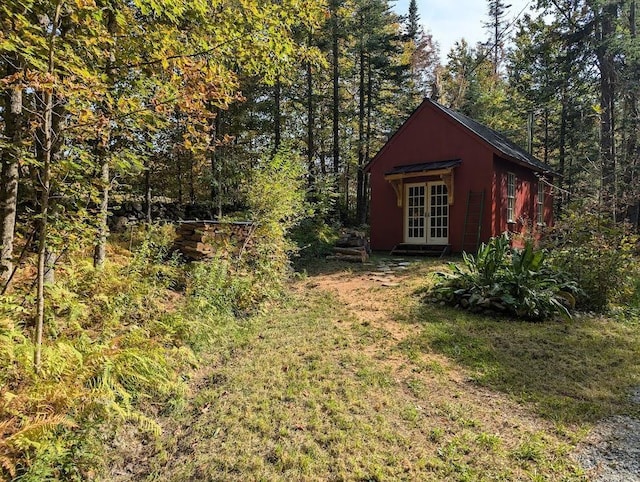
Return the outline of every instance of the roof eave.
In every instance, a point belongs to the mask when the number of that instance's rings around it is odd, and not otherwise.
[[[550,167],[546,169],[523,160],[509,155],[494,147],[494,152],[498,155],[504,159],[508,161],[513,162],[521,166],[540,173],[545,174],[549,174],[555,176],[559,176],[559,174]]]
[[[494,153],[507,160],[528,168],[537,172],[546,173],[556,176],[560,175],[550,168],[545,169],[535,164],[513,156],[503,150],[487,139],[473,128],[461,122],[455,117],[443,106],[436,102],[426,99],[441,112],[451,119],[468,132],[472,133],[475,137],[494,151]],[[468,118],[477,123],[474,119]],[[459,113],[459,114],[464,116],[464,114]]]

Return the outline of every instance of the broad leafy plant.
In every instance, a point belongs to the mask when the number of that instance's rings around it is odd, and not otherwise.
[[[443,301],[448,304],[476,312],[489,311],[515,315],[524,319],[539,320],[558,314],[565,317],[570,317],[570,311],[575,305],[575,294],[580,292],[578,286],[561,273],[550,268],[546,262],[546,251],[534,249],[533,243],[528,240],[522,250],[511,248],[508,236],[506,234],[481,245],[476,255],[463,253],[464,266],[450,265],[452,273],[438,273],[440,280],[431,290],[430,295],[434,301]]]

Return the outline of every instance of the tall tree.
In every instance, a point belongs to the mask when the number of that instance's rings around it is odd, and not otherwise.
[[[16,220],[18,197],[19,169],[19,163],[22,153],[21,138],[23,126],[23,91],[19,77],[22,73],[19,56],[8,54],[5,59],[6,77],[7,81],[3,97],[4,103],[3,109],[4,125],[4,136],[8,143],[2,147],[0,162],[0,288],[9,281],[13,268],[13,242]]]
[[[504,52],[504,42],[505,20],[506,14],[511,5],[507,5],[503,0],[488,0],[488,11],[489,21],[484,24],[491,36],[487,46],[492,53],[492,62],[494,75],[498,75],[500,65]]]
[[[111,134],[109,125],[112,115],[111,106],[107,99],[99,103],[98,108],[105,121],[102,129],[98,129],[95,151],[100,170],[99,174],[101,197],[99,204],[97,235],[96,244],[94,250],[94,267],[102,267],[106,258],[106,248],[108,233],[108,219],[110,180],[109,151]],[[107,84],[112,91],[115,86],[116,77],[114,69],[115,57],[113,44],[107,47],[106,53],[105,76]],[[105,21],[106,31],[113,42],[115,41],[116,27],[116,10],[113,5],[108,5],[105,11]]]
[[[339,0],[330,0],[329,6],[330,8],[331,43],[332,81],[332,132],[333,136],[332,141],[333,172],[337,183],[341,167],[340,158],[340,116],[339,65],[339,11]],[[335,190],[339,192],[338,185]]]
[[[611,206],[614,218],[617,216],[617,201],[616,197],[617,185],[617,171],[615,133],[616,127],[615,115],[616,107],[616,94],[615,90],[616,82],[615,60],[616,52],[612,45],[616,31],[619,6],[617,2],[609,2],[599,5],[600,2],[594,2],[596,42],[596,54],[600,76],[600,144],[602,199],[606,206]]]
[[[418,11],[417,0],[410,0],[408,9],[407,22],[407,31],[406,33],[407,37],[415,42],[417,42],[420,34],[422,30],[420,23],[420,17]]]
[[[406,21],[404,37],[406,55],[410,58],[407,62],[410,66],[410,82],[407,87],[412,100],[408,112],[412,111],[422,98],[428,96],[435,82],[436,72],[440,67],[439,56],[439,48],[431,33],[426,32],[421,24],[416,0],[411,0]]]
[[[639,137],[640,133],[640,109],[638,105],[638,97],[640,93],[640,48],[638,48],[637,25],[637,0],[631,0],[628,4],[628,36],[625,43],[624,64],[625,69],[621,79],[623,83],[621,90],[626,93],[624,100],[623,130],[625,149],[623,149],[624,161],[624,170],[621,197],[625,206],[625,217],[636,229],[640,227],[640,145]]]

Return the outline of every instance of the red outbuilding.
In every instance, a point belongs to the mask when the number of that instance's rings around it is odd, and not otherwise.
[[[396,252],[448,252],[474,251],[480,243],[507,231],[517,233],[552,223],[553,203],[551,187],[553,171],[546,165],[496,131],[429,99],[425,99],[364,169],[370,174],[371,198],[370,205],[371,247],[375,250],[392,250]]]

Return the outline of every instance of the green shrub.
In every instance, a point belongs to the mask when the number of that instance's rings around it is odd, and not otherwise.
[[[308,192],[307,201],[308,210],[306,216],[292,229],[290,237],[298,246],[298,261],[324,257],[332,252],[333,245],[339,236],[338,226],[334,224],[334,211],[338,196],[335,191],[335,179],[331,176],[324,176],[319,179],[315,179]]]
[[[291,258],[297,251],[298,247],[288,236],[292,228],[304,218],[308,207],[305,201],[306,192],[305,165],[299,155],[284,148],[273,157],[263,159],[254,169],[251,176],[251,182],[247,185],[246,198],[249,210],[257,225],[255,233],[256,243],[252,255],[243,260],[244,265],[238,268],[251,274],[258,287],[263,288],[265,297],[273,296],[291,271]]]
[[[299,260],[308,260],[316,258],[321,258],[333,253],[333,246],[339,236],[339,232],[337,228],[314,216],[306,218],[292,231],[291,239],[297,244],[297,252]]]
[[[593,213],[569,211],[554,226],[546,243],[546,247],[550,248],[551,264],[577,281],[583,290],[578,296],[578,305],[582,309],[603,312],[612,304],[626,303],[633,293],[634,271],[633,267],[637,264],[634,260],[633,251],[635,239],[623,225]]]
[[[493,238],[486,244],[481,245],[476,255],[463,254],[464,269],[455,264],[450,265],[453,273],[437,273],[441,279],[431,290],[430,295],[434,301],[443,301],[448,304],[478,312],[487,310],[496,312],[509,313],[519,317],[534,320],[544,319],[556,314],[570,317],[569,309],[573,307],[574,299],[573,294],[578,292],[577,286],[560,273],[549,268],[546,262],[546,253],[541,250],[535,250],[531,241],[526,242],[523,250],[511,249],[509,239],[506,234],[500,237]]]

